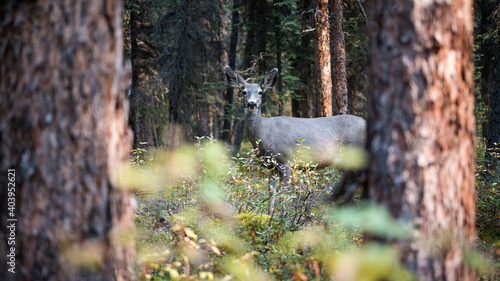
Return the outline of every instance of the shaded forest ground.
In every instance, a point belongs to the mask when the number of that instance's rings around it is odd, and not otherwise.
[[[233,280],[325,280],[355,274],[365,280],[411,280],[411,274],[399,264],[397,251],[390,247],[377,245],[360,246],[363,241],[363,233],[396,239],[402,239],[408,235],[407,226],[393,220],[383,208],[367,205],[357,198],[351,206],[333,208],[320,199],[341,176],[335,167],[318,171],[308,164],[305,169],[295,169],[292,185],[281,188],[278,194],[276,211],[272,217],[266,213],[269,202],[268,179],[269,170],[260,166],[254,152],[248,147],[238,157],[230,157],[226,148],[214,139],[201,139],[195,147],[184,147],[175,152],[148,152],[142,149],[135,149],[132,162],[144,176],[139,184],[151,188],[135,193],[138,204],[136,213],[138,264],[137,273],[140,280],[202,279]],[[477,146],[478,154],[477,179],[477,214],[478,236],[477,251],[468,251],[468,264],[477,269],[485,280],[499,280],[500,228],[498,186],[499,172],[489,164],[494,161],[481,141]],[[172,160],[183,165],[169,166]],[[295,164],[300,164],[300,157]]]

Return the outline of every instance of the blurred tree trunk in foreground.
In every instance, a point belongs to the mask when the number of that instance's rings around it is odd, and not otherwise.
[[[122,1],[89,1],[5,1],[0,6],[0,54],[2,61],[0,68],[0,165],[2,172],[0,194],[1,210],[0,229],[2,254],[7,247],[15,247],[15,274],[7,271],[6,255],[2,255],[0,280],[134,280],[134,239],[128,235],[133,227],[133,215],[128,192],[115,186],[110,179],[113,167],[129,158],[130,139],[126,125],[127,112],[122,55]],[[7,208],[7,178],[8,169],[15,169],[15,211]],[[16,218],[15,246],[7,245],[7,237],[11,235],[6,225],[10,211]]]
[[[465,264],[464,249],[473,247],[476,235],[475,230],[474,174],[475,160],[475,132],[473,87],[472,36],[473,27],[472,4],[470,0],[444,1],[415,1],[371,0],[369,31],[369,76],[370,86],[368,106],[368,149],[370,154],[369,173],[367,192],[370,199],[387,207],[397,219],[414,224],[413,233],[414,241],[398,240],[403,262],[415,273],[419,280],[474,280],[474,274]]]

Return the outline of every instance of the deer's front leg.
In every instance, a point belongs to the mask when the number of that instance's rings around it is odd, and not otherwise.
[[[268,210],[268,214],[271,218],[273,216],[275,208],[275,204],[276,198],[277,188],[279,184],[282,174],[276,166],[275,168],[274,168],[270,171],[269,176],[269,180],[270,198],[270,202]]]
[[[283,185],[284,186],[288,186],[291,182],[291,177],[292,167],[288,164],[286,164],[281,167],[281,169],[280,178]]]

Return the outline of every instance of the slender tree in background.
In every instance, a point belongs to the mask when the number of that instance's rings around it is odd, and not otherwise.
[[[495,79],[493,85],[493,90],[490,97],[490,113],[489,128],[489,132],[487,140],[487,148],[492,149],[498,157],[492,157],[491,161],[497,165],[492,165],[493,168],[498,170],[500,168],[498,155],[500,147],[500,58],[497,58],[497,61]],[[497,50],[500,50],[500,39],[497,43]]]
[[[302,28],[297,41],[301,43],[296,48],[296,56],[292,62],[293,69],[292,74],[299,78],[298,88],[292,96],[291,100],[292,116],[297,117],[306,117],[311,118],[317,116],[317,107],[316,105],[317,101],[314,89],[314,75],[313,71],[302,71],[305,70],[312,70],[314,67],[314,50],[312,42],[314,42],[314,34],[310,31],[314,25],[314,13],[307,11],[313,11],[314,4],[314,0],[304,0],[298,2],[299,20],[300,26]]]
[[[275,35],[274,37],[276,49],[276,67],[281,73],[282,70],[282,39],[283,35],[281,31],[282,26],[280,20],[280,15],[283,11],[283,8],[279,6],[280,2],[279,0],[273,0],[274,7],[274,31]],[[279,98],[278,101],[278,114],[279,116],[283,115],[284,106],[282,96],[283,98],[283,89],[282,74],[278,73],[277,81],[275,85],[275,89],[277,90]]]
[[[239,14],[240,0],[233,0],[233,8],[231,22],[230,47],[229,45],[229,66],[233,69],[235,69],[236,59],[236,51],[238,38],[239,28]],[[225,102],[224,107],[224,119],[222,135],[222,139],[227,143],[231,143],[231,132],[232,116],[230,116],[234,113],[230,110],[233,106],[233,101],[234,89],[228,85],[226,92]]]
[[[151,86],[151,81],[153,76],[152,62],[158,55],[158,47],[150,40],[153,33],[153,25],[150,18],[153,12],[148,5],[149,2],[142,0],[125,0],[125,7],[129,12],[128,28],[129,38],[129,44],[125,45],[130,57],[131,69],[131,83],[129,93],[130,108],[129,117],[129,124],[134,134],[134,138],[133,147],[139,147],[141,143],[145,142],[149,145],[158,146],[159,143],[154,119],[160,119],[153,115],[153,109],[157,106],[155,101],[154,92]]]
[[[413,233],[414,241],[399,240],[402,260],[415,273],[419,280],[474,280],[474,273],[467,268],[463,249],[473,247],[476,235],[475,230],[474,170],[475,162],[475,132],[473,87],[472,40],[472,4],[471,0],[441,1],[414,1],[370,0],[369,43],[368,47],[369,57],[368,146],[370,157],[367,193],[370,199],[387,207],[396,218],[414,224]]]
[[[343,0],[334,0],[333,3],[331,16],[332,20],[331,28],[332,38],[331,51],[332,49],[332,79],[334,98],[334,115],[347,114],[348,112],[348,94],[347,83],[346,60],[345,48],[344,31]]]
[[[492,15],[500,15],[500,1],[482,0],[480,4],[481,19],[479,27],[481,35],[487,38],[482,41],[480,50],[483,55],[481,61],[482,65],[481,72],[481,93],[485,104],[489,109],[489,120],[488,124],[483,124],[483,135],[487,140],[487,148],[494,153],[489,155],[491,161],[488,161],[491,168],[500,169],[498,157],[492,157],[500,152],[500,61],[500,38],[493,36],[494,30],[490,27],[495,26],[500,27],[500,18]],[[495,22],[492,22],[491,18],[495,18]],[[496,3],[497,7],[495,11],[494,7]]]
[[[155,25],[155,42],[160,45],[162,54],[157,61],[160,77],[168,89],[165,100],[168,111],[168,126],[166,144],[167,149],[175,149],[186,141],[194,141],[194,136],[204,136],[209,134],[208,122],[209,114],[207,92],[201,90],[205,81],[203,72],[214,73],[219,70],[209,66],[214,65],[209,50],[210,40],[218,36],[212,33],[218,30],[216,21],[219,10],[218,2],[199,0],[195,1],[168,1],[164,12]],[[220,59],[220,55],[215,55],[216,59]]]
[[[242,69],[252,75],[257,71],[260,74],[265,73],[267,66],[265,58],[267,39],[268,38],[267,33],[269,27],[267,23],[267,14],[268,12],[266,0],[244,1],[244,7],[247,14],[248,14],[247,19],[248,30],[246,36]],[[244,120],[242,116],[243,110],[241,106],[240,106],[237,114],[239,114],[235,132],[233,148],[233,152],[236,153],[240,150],[243,139],[244,127]],[[263,107],[264,114],[266,115],[267,107]],[[254,65],[258,67],[255,69]]]
[[[2,59],[0,70],[0,166],[4,174],[0,191],[1,213],[0,232],[2,253],[13,245],[8,243],[7,215],[12,211],[7,209],[7,179],[7,169],[13,169],[15,176],[15,215],[16,220],[15,252],[16,256],[15,275],[7,271],[6,255],[2,254],[0,279],[7,280],[134,280],[134,245],[132,239],[123,239],[133,226],[133,215],[128,192],[115,186],[109,178],[113,168],[129,158],[130,140],[126,129],[127,107],[125,93],[122,47],[122,2],[101,0],[91,1],[73,0],[69,1],[4,1],[0,6],[0,55]]]
[[[317,112],[319,117],[333,116],[332,91],[331,60],[330,49],[330,34],[329,23],[328,0],[315,0],[316,5],[314,38],[315,50],[314,55],[315,61],[314,65],[315,71],[315,87],[317,99]]]
[[[345,18],[344,28],[346,61],[348,105],[348,113],[355,115],[366,116],[365,98],[367,90],[367,83],[366,66],[367,62],[366,57],[366,43],[367,39],[366,28],[366,22],[367,20],[363,5],[358,1],[343,1]]]
[[[496,0],[477,0],[477,13],[479,17],[477,24],[477,36],[475,40],[478,47],[477,53],[480,57],[478,63],[480,67],[479,73],[481,78],[479,82],[481,99],[486,108],[490,108],[490,101],[491,95],[494,90],[495,74],[495,57],[497,53],[496,49],[497,45],[491,31],[493,15],[491,11],[494,11],[498,1]],[[485,120],[482,125],[483,137],[488,138],[489,130],[488,122]]]

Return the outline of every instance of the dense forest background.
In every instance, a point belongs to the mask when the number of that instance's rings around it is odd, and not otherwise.
[[[184,142],[195,142],[195,136],[212,136],[234,146],[238,150],[242,141],[242,108],[239,101],[239,94],[226,86],[223,69],[227,65],[241,72],[244,78],[262,79],[265,73],[276,66],[280,70],[279,79],[274,91],[269,91],[264,98],[263,113],[267,116],[284,115],[302,117],[317,117],[321,115],[318,97],[323,90],[317,87],[315,53],[319,46],[315,30],[315,20],[323,15],[329,21],[330,45],[328,58],[333,60],[344,54],[339,63],[332,63],[331,78],[343,77],[343,81],[332,84],[344,86],[329,89],[337,95],[349,95],[345,110],[339,106],[338,112],[366,116],[364,95],[367,85],[365,70],[366,60],[366,16],[362,3],[358,1],[320,1],[328,4],[326,11],[317,11],[315,1],[126,1],[124,27],[126,56],[130,58],[132,69],[132,80],[129,95],[131,103],[130,124],[133,130],[136,148],[141,142],[149,146],[173,148]]]
[[[130,122],[134,135],[134,147],[147,146],[174,148],[185,142],[195,142],[195,136],[211,136],[224,141],[239,150],[243,136],[242,113],[238,93],[227,87],[223,72],[224,66],[228,65],[240,71],[245,78],[261,79],[271,68],[277,67],[280,71],[278,82],[274,90],[265,96],[263,112],[266,116],[284,115],[300,117],[317,117],[321,115],[319,103],[322,87],[318,82],[317,50],[321,46],[315,31],[319,17],[326,16],[329,22],[332,84],[341,86],[330,88],[334,98],[343,95],[347,96],[346,110],[338,109],[336,113],[347,113],[366,117],[366,92],[367,88],[366,61],[367,22],[366,3],[360,0],[336,1],[293,0],[289,1],[268,0],[246,1],[239,0],[191,1],[127,0],[125,4],[124,19],[125,57],[131,64],[131,83],[128,95],[130,99]],[[498,66],[498,1],[483,0],[475,2],[475,85],[477,128],[478,137],[486,139],[490,148],[500,141],[497,117],[497,97],[491,93],[498,91],[498,78],[494,75]],[[317,8],[321,2],[328,4],[328,9],[324,11]]]

